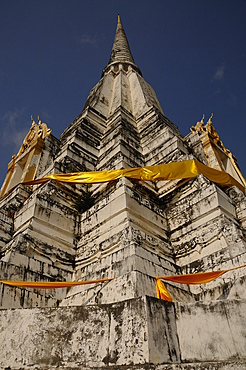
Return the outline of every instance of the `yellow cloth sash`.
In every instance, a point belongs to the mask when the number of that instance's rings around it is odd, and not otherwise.
[[[210,180],[222,186],[229,187],[234,185],[244,192],[245,192],[244,186],[227,173],[209,167],[195,160],[185,160],[187,161],[176,162],[151,166],[135,168],[130,168],[115,170],[96,171],[59,174],[52,174],[42,178],[29,181],[22,182],[22,184],[29,185],[33,185],[42,184],[52,180],[65,183],[79,184],[100,183],[112,181],[124,177],[138,180],[147,181],[175,180],[180,179],[189,179],[194,178],[200,174],[202,174]]]
[[[156,282],[156,286],[157,298],[171,302],[172,302],[172,298],[161,279],[157,279]]]

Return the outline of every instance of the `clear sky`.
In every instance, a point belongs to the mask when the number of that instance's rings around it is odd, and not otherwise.
[[[205,113],[205,124],[213,111],[213,123],[225,146],[235,154],[242,172],[246,176],[245,148],[246,144],[246,87],[246,0],[47,0],[0,0],[0,183],[2,183],[7,171],[7,165],[13,154],[18,152],[20,146],[31,125],[31,114],[37,122],[37,116],[50,127],[57,138],[64,130],[81,112],[90,91],[99,80],[103,69],[108,63],[114,38],[117,22],[117,14],[120,14],[135,62],[141,70],[144,78],[155,90],[166,116],[178,126],[183,135],[188,134],[191,128]]]

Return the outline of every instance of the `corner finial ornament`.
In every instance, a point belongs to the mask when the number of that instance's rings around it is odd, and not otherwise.
[[[28,148],[32,146],[36,141],[38,138],[45,139],[45,137],[49,136],[51,132],[51,130],[47,128],[47,125],[40,120],[39,115],[38,118],[38,124],[36,124],[35,120],[34,120],[32,115],[31,114],[31,119],[32,123],[31,127],[28,133],[25,138],[24,137],[23,143],[16,157],[20,156],[23,153],[28,150]]]
[[[205,114],[203,114],[201,121],[198,121],[196,125],[197,126],[193,126],[190,128],[192,133],[196,133],[194,132],[200,133],[200,134],[204,132],[205,130],[204,122]]]
[[[210,139],[226,153],[228,153],[228,149],[225,148],[217,132],[212,123],[212,121],[213,113],[212,113],[205,127],[207,132],[209,135]]]
[[[211,115],[207,123],[213,124],[212,123],[213,113],[211,113]]]
[[[49,136],[51,132],[51,129],[47,129],[49,128],[47,127],[46,123],[42,122],[39,116],[38,117],[38,137],[39,137],[43,139],[45,139],[45,137]]]

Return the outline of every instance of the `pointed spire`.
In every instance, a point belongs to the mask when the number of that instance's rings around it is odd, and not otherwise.
[[[109,63],[116,62],[129,62],[134,63],[134,60],[131,53],[127,38],[121,22],[120,16],[118,14],[118,23],[117,25],[115,37],[111,54],[110,58]]]
[[[110,59],[108,64],[105,68],[102,73],[102,77],[104,75],[105,71],[107,71],[109,66],[113,65],[111,64],[124,63],[131,64],[134,69],[141,75],[142,75],[140,70],[136,64],[135,63],[132,55],[130,49],[129,45],[123,26],[121,22],[120,16],[118,13],[118,20],[115,37],[111,53]]]

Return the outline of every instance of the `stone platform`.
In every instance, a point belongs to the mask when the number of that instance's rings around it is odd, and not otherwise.
[[[172,303],[162,301],[152,297],[147,296],[112,304],[95,306],[82,306],[51,308],[0,310],[1,333],[0,340],[0,369],[7,369],[139,369],[171,369],[175,370],[202,369],[246,369],[246,318],[244,314],[246,307],[246,300],[234,300],[187,303],[176,302]]]

